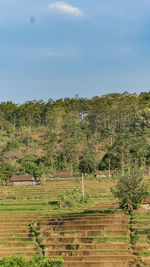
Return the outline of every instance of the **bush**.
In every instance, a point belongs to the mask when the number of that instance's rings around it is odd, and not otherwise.
[[[142,201],[146,199],[147,195],[148,195],[147,186],[142,183],[142,177],[139,171],[132,170],[130,174],[130,175],[126,173],[125,175],[120,177],[115,188],[111,190],[115,198],[118,198],[120,202],[120,206],[123,210],[124,209],[128,210],[129,213],[133,210],[137,209],[140,203],[142,203]]]
[[[58,196],[59,201],[60,205],[60,207],[64,207],[66,206],[71,207],[75,207],[81,204],[88,203],[90,201],[91,197],[88,191],[85,191],[84,197],[81,190],[77,187],[75,188],[74,189],[70,191],[66,191],[62,194]]]
[[[25,257],[19,256],[21,257],[11,256],[13,257],[8,258],[10,257],[5,257],[1,259],[0,260],[0,267],[20,267],[24,266],[25,267],[29,267],[29,262]],[[31,264],[30,266],[32,266]]]
[[[38,255],[35,255],[32,260],[29,260],[27,259],[23,256],[18,256],[20,257],[15,256],[9,257],[4,257],[0,259],[0,267],[61,267],[63,263],[63,259],[62,258],[54,259],[45,258]]]
[[[44,260],[40,263],[39,267],[61,267],[63,263],[63,260],[60,258],[56,259],[52,259],[44,258]]]

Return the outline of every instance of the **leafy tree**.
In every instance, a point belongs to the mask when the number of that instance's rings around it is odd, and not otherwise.
[[[16,168],[9,163],[7,162],[0,162],[0,184],[4,184],[3,185],[7,184],[8,181],[10,177],[11,177],[15,174]]]
[[[120,203],[120,207],[123,209],[125,209],[130,213],[134,210],[138,208],[138,207],[146,197],[148,193],[147,188],[147,186],[142,183],[142,177],[140,173],[138,171],[132,170],[130,174],[127,174],[127,173],[123,176],[120,177],[115,188],[112,188],[111,190],[115,198],[118,198]]]
[[[33,174],[37,177],[40,177],[42,174],[42,170],[41,166],[38,165],[39,161],[39,160],[36,155],[32,154],[34,155],[32,155],[27,154],[22,158],[17,159],[17,163],[19,163],[19,168],[17,173],[20,174],[25,174],[25,173],[29,174]]]
[[[9,159],[14,165],[16,160],[22,152],[26,155],[31,153],[38,154],[41,159],[39,164],[36,160],[29,160],[17,161],[18,173],[35,173],[40,176],[39,170],[46,168],[48,172],[55,171],[68,171],[74,174],[78,174],[80,168],[87,173],[93,172],[96,165],[101,169],[107,169],[115,171],[119,168],[123,173],[134,166],[147,170],[150,165],[150,103],[150,93],[143,92],[139,95],[125,92],[122,94],[118,93],[114,93],[101,96],[96,96],[91,99],[75,97],[55,100],[49,99],[46,103],[42,100],[36,100],[28,101],[20,105],[10,102],[0,102],[0,157],[3,162]],[[94,151],[91,154],[90,150]]]
[[[93,173],[95,169],[95,165],[93,160],[92,159],[84,158],[80,160],[79,165],[79,169],[80,173],[88,174]]]
[[[113,144],[113,145],[109,147],[108,152],[106,152],[101,161],[99,167],[101,169],[108,169],[109,157],[111,160],[111,169],[113,170],[117,168],[122,170],[122,174],[126,169],[129,169],[134,166],[138,167],[142,168],[141,167],[145,168],[148,163],[147,158],[148,158],[149,150],[150,146],[145,135],[140,136],[139,137],[137,133],[127,132],[129,133],[122,133]]]

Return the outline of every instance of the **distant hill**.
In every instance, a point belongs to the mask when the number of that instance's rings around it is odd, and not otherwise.
[[[96,96],[91,99],[83,98],[71,98],[59,99],[55,101],[51,99],[46,102],[33,100],[20,105],[10,102],[0,102],[0,156],[1,160],[0,165],[0,182],[5,183],[9,177],[15,174],[34,174],[39,177],[44,174],[56,171],[69,172],[77,176],[79,172],[79,164],[82,159],[87,168],[87,172],[93,172],[97,169],[114,171],[117,170],[123,171],[132,167],[139,167],[147,171],[150,169],[150,92],[144,92],[139,95],[126,93],[121,94],[117,93],[107,95],[100,97]]]

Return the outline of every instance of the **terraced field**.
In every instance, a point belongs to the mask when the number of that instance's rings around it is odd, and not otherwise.
[[[42,185],[36,186],[27,186],[5,187],[0,187],[0,213],[11,214],[9,213],[16,214],[22,214],[26,213],[33,214],[50,214],[63,212],[55,207],[53,209],[49,202],[57,201],[57,197],[62,193],[67,190],[71,190],[77,187],[81,187],[81,182],[77,180],[70,180],[68,181],[54,181],[50,182],[43,186]],[[102,209],[111,205],[112,206],[113,197],[110,192],[110,187],[113,183],[111,181],[109,187],[106,182],[94,181],[89,181],[85,181],[85,185],[92,197],[92,201],[90,204],[91,208],[95,207],[97,202],[98,209],[100,208]],[[81,206],[74,211],[82,211],[87,207],[84,205],[83,207]],[[68,208],[66,208],[66,212],[70,212]],[[101,205],[98,205],[100,201]]]
[[[31,237],[29,237],[29,232],[28,225],[35,217],[36,216],[20,215],[8,215],[0,214],[0,257],[9,256],[14,255],[12,254],[19,255],[23,255],[27,257],[32,257],[33,255],[37,253],[37,248],[33,241]]]
[[[23,255],[30,257],[37,253],[38,249],[29,234],[28,224],[34,220],[36,220],[40,226],[41,230],[41,235],[43,239],[43,243],[46,244],[45,255],[49,257],[54,257],[62,256],[65,262],[63,266],[134,266],[134,260],[130,246],[129,217],[123,214],[116,214],[87,211],[87,212],[72,214],[67,214],[63,216],[53,216],[34,215],[29,217],[28,215],[1,215],[0,222],[1,229],[0,234],[0,257],[14,255]]]
[[[0,188],[0,201],[13,200],[55,200],[59,194],[63,193],[65,189],[66,190],[71,190],[75,188],[76,187],[81,187],[81,178],[80,180],[76,179],[68,179],[70,180],[58,181],[60,180],[48,182],[47,183],[43,185],[31,186],[13,186],[15,187],[9,186],[6,187],[2,186]],[[85,186],[89,191],[93,198],[101,200],[111,200],[113,199],[110,193],[110,187],[115,183],[113,182],[109,182],[109,186],[107,182],[106,182],[95,180],[93,184],[93,180],[85,180]]]
[[[44,239],[44,243],[46,244],[46,256],[51,257],[55,257],[62,256],[65,262],[63,266],[121,266],[134,266],[134,259],[130,245],[129,219],[127,215],[121,214],[116,214],[106,213],[104,214],[100,212],[88,212],[86,213],[76,214],[72,214],[61,217],[56,217],[49,220],[49,218],[40,220],[40,223],[42,231],[42,235]]]
[[[85,181],[86,186],[92,195],[93,199],[89,205],[72,208],[66,207],[65,209],[55,208],[49,205],[49,201],[56,201],[59,194],[65,190],[69,190],[81,184],[77,181],[54,181],[42,186],[35,186],[13,187],[8,188],[0,187],[1,194],[0,211],[0,257],[14,255],[22,255],[30,257],[38,252],[38,247],[29,235],[29,223],[36,221],[40,227],[41,231],[42,242],[46,245],[45,251],[45,255],[49,257],[56,257],[61,256],[64,260],[64,266],[99,266],[110,267],[135,266],[133,254],[130,243],[130,237],[129,220],[128,216],[122,213],[114,212],[114,207],[118,204],[114,201],[110,191],[110,187],[114,183],[96,181]]]
[[[135,255],[136,253],[137,257],[141,263],[141,266],[150,266],[150,211],[149,209],[146,213],[145,211],[143,215],[141,211],[139,211],[135,212],[133,216],[133,220],[132,224],[133,234],[134,247]]]

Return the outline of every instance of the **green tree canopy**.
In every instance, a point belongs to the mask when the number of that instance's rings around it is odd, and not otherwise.
[[[10,177],[11,177],[15,174],[16,168],[9,163],[5,162],[0,162],[0,184],[4,184],[3,185],[7,183]]]
[[[128,210],[129,213],[133,210],[137,209],[139,205],[140,204],[141,204],[143,200],[145,200],[148,193],[147,188],[147,186],[143,183],[142,182],[142,177],[139,171],[132,170],[130,174],[126,173],[125,175],[120,177],[115,188],[112,188],[111,190],[115,198],[119,199],[120,205],[121,208],[124,209]]]

